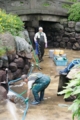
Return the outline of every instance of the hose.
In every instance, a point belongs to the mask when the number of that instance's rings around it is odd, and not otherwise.
[[[16,96],[20,98],[24,101],[25,101],[25,99],[22,95],[26,92],[26,90],[20,94],[18,94],[12,90],[10,89],[9,88],[10,91],[16,94]],[[22,117],[22,120],[25,120],[26,116],[29,106],[28,101],[26,104],[26,110],[25,108],[24,113]]]
[[[25,120],[26,116],[29,106],[28,101],[26,104],[26,108],[23,115],[22,120]]]
[[[20,98],[24,101],[25,101],[25,99],[22,95],[26,93],[28,91],[26,90],[24,91],[20,94],[19,94],[15,92],[9,88],[9,91],[11,91],[16,94],[16,96]],[[29,106],[28,102],[24,104],[26,104],[26,110],[25,108],[24,113],[22,117],[22,120],[25,120],[26,116]],[[21,78],[17,78],[19,79],[9,81],[8,84],[8,85],[12,83],[17,82],[21,80]],[[34,66],[33,64],[32,64],[28,74],[28,76],[32,73]]]

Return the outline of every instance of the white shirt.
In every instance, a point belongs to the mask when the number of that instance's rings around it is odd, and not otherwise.
[[[35,73],[31,74],[28,78],[28,89],[31,89],[33,85],[34,81],[35,82],[37,78],[37,73]]]
[[[34,41],[36,42],[38,37],[39,38],[40,38],[40,32],[38,32],[37,32],[34,37]],[[44,37],[44,41],[47,45],[47,38],[45,33],[43,32],[41,32],[41,36],[42,34]]]

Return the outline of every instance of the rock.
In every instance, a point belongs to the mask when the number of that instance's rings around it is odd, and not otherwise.
[[[61,48],[65,48],[66,46],[65,42],[60,42],[60,46]]]
[[[75,38],[80,38],[80,33],[76,33],[75,36]]]
[[[13,62],[11,64],[10,62],[9,69],[12,71],[10,72],[15,72],[17,69],[17,64]]]
[[[73,21],[69,21],[68,24],[69,29],[70,28],[74,28],[75,26],[75,22]]]
[[[8,72],[8,79],[9,81],[15,79],[13,78],[13,74],[10,69]]]
[[[52,26],[56,31],[64,30],[64,26],[58,23],[54,23],[56,24]]]
[[[53,45],[53,47],[58,48],[59,46],[59,42],[54,42]]]
[[[8,55],[8,59],[9,63],[14,61],[15,57],[16,59],[16,54],[15,53],[13,54]]]
[[[72,49],[72,44],[73,43],[69,42],[67,44],[67,49]]]
[[[5,68],[8,68],[9,66],[8,57],[7,56],[4,56],[0,58],[3,60],[3,66],[1,67]]]
[[[3,64],[3,60],[1,58],[0,60],[0,68],[2,68]]]
[[[64,35],[62,36],[65,37],[70,37],[70,33],[65,31]]]
[[[7,99],[7,92],[5,88],[1,86],[0,87],[0,101],[4,99]]]
[[[76,41],[75,37],[71,37],[70,40],[70,42],[75,43],[73,42],[77,42]]]
[[[18,68],[23,68],[24,66],[24,60],[21,58],[17,58],[19,59],[15,59],[14,61],[17,65]]]
[[[6,81],[6,72],[2,70],[0,70],[0,82]]]
[[[22,70],[21,69],[17,69],[17,71],[15,72],[13,72],[13,79],[15,79],[21,77],[22,73]]]
[[[70,28],[66,27],[65,30],[65,31],[70,32],[74,32],[75,30],[75,28]]]
[[[75,32],[71,32],[70,35],[70,37],[74,37],[75,39]]]
[[[56,38],[57,43],[58,41],[59,43],[62,39],[62,37],[58,36]]]
[[[27,74],[29,69],[29,65],[25,65],[24,70],[23,68],[23,73],[26,74]]]
[[[64,27],[67,27],[68,25],[67,19],[61,19],[60,22],[63,26],[64,24]]]
[[[78,42],[76,42],[75,44],[74,42],[72,49],[75,50],[80,50],[80,46]]]
[[[5,50],[6,47],[7,54],[17,53],[16,52],[16,47],[15,43],[14,38],[10,33],[2,33],[4,34],[0,34],[0,47],[2,47],[3,46]]]
[[[80,45],[80,38],[77,38],[76,40]]]
[[[76,32],[80,32],[80,22],[76,22],[75,29]]]
[[[68,42],[69,40],[69,38],[68,37],[64,37],[61,39],[65,42]]]

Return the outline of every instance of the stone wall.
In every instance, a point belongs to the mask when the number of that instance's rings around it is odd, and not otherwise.
[[[3,45],[3,49],[6,49],[5,55],[4,53],[1,57],[0,55],[0,82],[6,81],[6,73],[5,69],[8,68],[8,76],[9,80],[15,79],[18,78],[23,74],[27,74],[31,64],[31,60],[30,62],[32,56],[31,55],[31,50],[30,52],[24,51],[26,50],[20,51],[20,50],[18,47],[19,51],[17,51],[17,47],[14,37],[9,33],[3,33],[5,34],[0,34],[0,41],[1,39],[0,49]],[[26,39],[28,39],[28,37],[27,35],[25,39],[20,37],[19,36],[19,41],[21,38],[22,42],[21,40],[19,45],[22,44],[23,44],[23,40],[25,40],[26,48],[28,48],[30,46]],[[10,50],[9,48],[10,46]]]
[[[69,21],[68,23],[67,19],[63,20],[62,20],[58,23],[51,23],[51,25],[49,21],[49,23],[44,22],[46,23],[40,24],[43,26],[44,30],[46,33],[48,40],[48,47],[57,48],[65,48],[69,49],[80,50],[80,22],[76,22],[76,23],[73,21]]]

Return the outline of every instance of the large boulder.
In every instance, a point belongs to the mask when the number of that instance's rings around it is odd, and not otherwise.
[[[17,54],[23,57],[27,57],[27,54],[30,54],[32,50],[32,47],[25,39],[18,36],[15,36],[16,48],[17,48],[16,51],[17,49]]]
[[[7,54],[17,53],[16,52],[16,48],[14,38],[10,33],[2,33],[4,34],[0,34],[0,47],[4,47],[2,48],[6,49]]]

